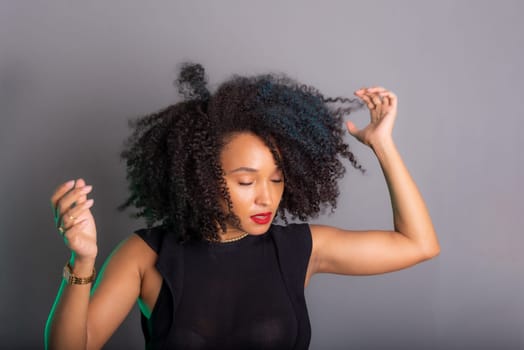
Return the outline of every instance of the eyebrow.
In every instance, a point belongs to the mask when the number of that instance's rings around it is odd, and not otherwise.
[[[258,169],[247,167],[241,167],[237,168],[228,172],[230,174],[240,172],[248,172],[253,173],[258,172]],[[278,171],[282,170],[280,168],[276,168],[277,172]]]
[[[253,168],[247,167],[241,167],[234,169],[229,172],[230,174],[233,173],[245,171],[246,172],[257,172],[258,170]]]

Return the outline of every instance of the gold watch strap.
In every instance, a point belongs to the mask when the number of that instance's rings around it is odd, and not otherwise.
[[[93,267],[93,271],[91,276],[87,277],[81,277],[77,276],[73,273],[72,268],[69,262],[64,266],[63,273],[63,277],[67,282],[67,283],[71,285],[86,284],[92,283],[95,280],[96,276],[96,271]]]

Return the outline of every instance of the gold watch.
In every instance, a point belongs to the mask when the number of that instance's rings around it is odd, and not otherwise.
[[[69,262],[64,266],[63,273],[63,277],[69,285],[87,284],[91,283],[95,280],[96,276],[96,271],[93,267],[93,271],[91,276],[87,277],[79,277],[74,274],[72,270],[72,268]]]

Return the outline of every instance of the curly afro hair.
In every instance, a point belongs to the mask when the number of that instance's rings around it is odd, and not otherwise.
[[[140,118],[130,123],[134,129],[121,156],[126,161],[130,195],[120,209],[132,206],[138,208],[135,216],[145,218],[148,227],[161,224],[183,241],[190,239],[218,239],[218,228],[225,230],[227,222],[239,227],[239,218],[230,210],[225,214],[219,202],[224,199],[231,210],[232,206],[220,161],[220,152],[233,134],[240,132],[250,132],[260,137],[271,151],[276,163],[282,170],[286,185],[278,210],[278,217],[287,223],[289,218],[303,221],[317,216],[325,208],[335,209],[339,193],[338,181],[346,171],[340,159],[345,158],[356,168],[363,171],[344,140],[343,116],[363,106],[357,99],[341,98],[326,98],[314,88],[300,84],[285,76],[272,74],[249,77],[234,76],[220,86],[213,94],[208,91],[204,69],[200,64],[185,63],[176,82],[183,100],[160,111]]]

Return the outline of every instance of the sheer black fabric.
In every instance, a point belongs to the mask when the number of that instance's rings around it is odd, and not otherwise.
[[[304,296],[305,275],[311,251],[311,236],[308,224],[294,224],[285,227],[273,225],[266,234],[259,236],[249,236],[239,241],[227,243],[196,242],[176,243],[170,234],[159,229],[141,230],[136,233],[158,253],[157,267],[164,279],[158,299],[149,320],[142,315],[142,325],[147,349],[307,349],[310,339],[310,326]]]

